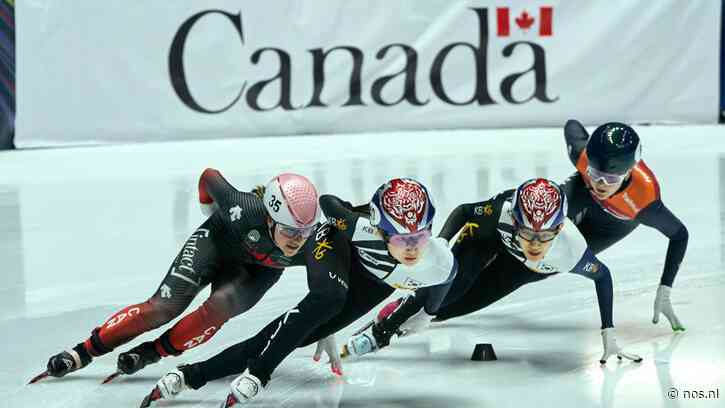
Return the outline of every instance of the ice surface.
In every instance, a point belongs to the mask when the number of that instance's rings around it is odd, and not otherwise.
[[[323,193],[333,193],[358,204],[368,199],[380,183],[393,176],[412,176],[424,181],[434,195],[439,212],[437,229],[456,204],[484,199],[535,175],[562,180],[574,171],[567,158],[560,128],[297,137],[0,151],[0,277],[0,331],[6,340],[0,356],[0,407],[136,407],[162,374],[180,363],[201,360],[250,335],[299,300],[307,290],[302,268],[291,268],[255,309],[231,321],[208,344],[105,386],[98,383],[115,368],[116,353],[97,359],[81,372],[29,386],[26,381],[42,370],[49,356],[86,338],[92,329],[120,307],[146,299],[155,290],[184,239],[203,220],[196,201],[196,178],[205,167],[217,167],[239,189],[249,188],[284,170],[308,175]],[[325,365],[312,362],[312,346],[295,352],[280,366],[264,395],[253,406],[316,407],[569,407],[725,407],[725,297],[723,207],[725,200],[725,128],[714,126],[691,127],[640,127],[645,159],[660,180],[664,202],[690,229],[690,245],[672,293],[674,307],[688,331],[674,335],[666,323],[652,325],[652,305],[668,241],[656,231],[643,227],[601,256],[613,272],[615,283],[615,322],[620,346],[645,357],[642,364],[611,362],[600,368],[601,343],[595,293],[591,282],[578,276],[562,275],[525,287],[486,310],[434,326],[426,333],[402,339],[386,350],[355,362],[345,361],[343,379],[335,378]],[[227,393],[230,377],[158,406],[216,407]],[[490,362],[469,361],[475,343],[493,343],[499,361]],[[720,399],[685,399],[685,391],[719,391]],[[161,329],[137,338],[131,345],[161,334]],[[339,344],[360,322],[339,333]],[[206,290],[198,296],[190,311],[208,295]],[[667,395],[674,386],[680,393],[674,400]]]

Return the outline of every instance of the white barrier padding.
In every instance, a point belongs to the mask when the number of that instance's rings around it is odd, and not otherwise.
[[[64,2],[36,0],[16,2],[18,75],[16,143],[20,146],[96,142],[149,141],[385,130],[545,126],[562,126],[567,118],[577,118],[588,124],[612,120],[629,122],[716,123],[718,115],[720,1],[615,1],[565,2],[523,1],[512,2],[382,1],[255,2],[223,1],[136,2],[80,0]]]

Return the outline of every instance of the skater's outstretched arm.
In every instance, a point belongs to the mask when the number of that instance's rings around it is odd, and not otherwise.
[[[615,355],[620,359],[625,358],[637,362],[641,362],[642,358],[638,355],[625,352],[617,345],[614,326],[612,321],[613,297],[613,289],[611,275],[609,270],[605,264],[598,260],[591,250],[588,247],[581,259],[570,272],[587,277],[594,280],[596,288],[602,324],[602,328],[601,332],[604,350],[599,362],[604,365],[608,358]]]
[[[660,284],[672,287],[677,273],[686,251],[689,238],[688,230],[682,222],[663,204],[661,200],[657,200],[644,209],[638,214],[637,219],[643,224],[656,229],[669,238],[669,242],[665,262],[664,269],[661,277]]]
[[[670,295],[671,290],[688,245],[689,235],[687,228],[659,199],[638,213],[637,220],[648,226],[655,228],[669,238],[669,242],[663,270],[654,304],[653,323],[658,323],[660,314],[664,314],[674,331],[685,331],[684,327],[675,313],[671,304]]]
[[[589,137],[589,135],[583,125],[578,120],[571,119],[566,122],[564,129],[564,132],[568,155],[573,165],[576,166],[582,152],[586,147]]]
[[[599,260],[596,257],[591,250],[587,248],[581,259],[570,272],[593,280],[595,284],[600,314],[602,329],[613,327],[613,288],[611,274],[607,266]]]

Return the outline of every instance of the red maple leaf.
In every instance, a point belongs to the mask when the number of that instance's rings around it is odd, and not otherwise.
[[[516,24],[523,30],[527,30],[533,25],[534,21],[535,21],[533,17],[529,16],[526,10],[524,10],[521,14],[520,16],[515,19]]]
[[[251,249],[250,248],[249,252],[256,260],[262,262],[264,265],[273,267],[278,266],[276,262],[270,258],[268,254],[266,254],[260,253]]]

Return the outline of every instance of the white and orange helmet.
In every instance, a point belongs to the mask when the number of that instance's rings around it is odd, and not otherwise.
[[[279,225],[283,233],[287,232],[290,236],[300,234],[306,237],[310,235],[319,221],[321,212],[318,200],[318,194],[316,188],[306,177],[291,173],[282,173],[270,180],[266,186],[263,199],[265,208],[275,224]]]

